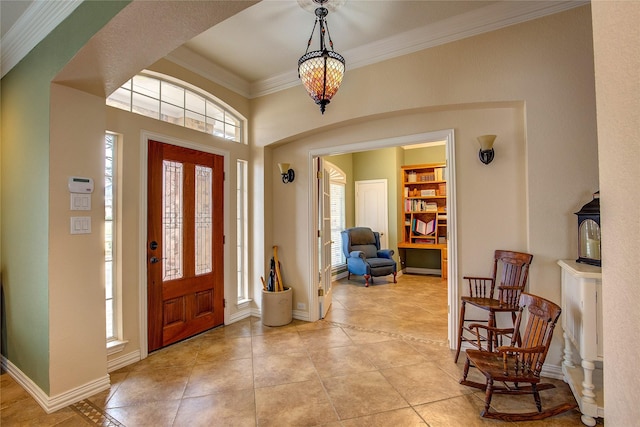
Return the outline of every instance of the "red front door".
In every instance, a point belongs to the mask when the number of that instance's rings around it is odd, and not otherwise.
[[[224,177],[222,156],[149,140],[148,151],[148,208],[147,271],[148,321],[148,351],[152,351],[222,324],[224,320],[223,255],[223,185]]]

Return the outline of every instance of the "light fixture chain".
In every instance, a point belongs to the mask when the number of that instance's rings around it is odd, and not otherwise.
[[[312,42],[314,31],[315,33],[315,27],[316,29],[317,25],[319,19],[315,19],[317,20],[314,23],[314,24],[308,43],[307,47],[305,51],[305,54],[307,54]]]
[[[326,32],[329,42],[330,47],[333,52],[334,50],[334,48],[332,40],[330,34],[328,26],[328,23],[325,19],[324,24],[325,29],[326,27]],[[324,46],[323,47],[324,49]]]

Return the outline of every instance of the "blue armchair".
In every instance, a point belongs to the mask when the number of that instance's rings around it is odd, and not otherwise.
[[[394,283],[396,283],[397,268],[396,263],[392,257],[395,251],[388,249],[380,249],[380,238],[379,234],[366,227],[355,227],[341,231],[343,252],[346,258],[348,273],[348,278],[350,278],[351,273],[364,276],[365,280],[365,286],[369,287],[369,279],[373,283],[372,277],[384,276],[392,274]]]

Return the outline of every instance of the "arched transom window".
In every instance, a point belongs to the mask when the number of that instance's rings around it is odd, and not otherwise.
[[[107,98],[107,105],[170,123],[193,129],[239,143],[246,143],[244,136],[244,120],[229,107],[209,93],[187,83],[165,75],[145,70],[128,81]]]

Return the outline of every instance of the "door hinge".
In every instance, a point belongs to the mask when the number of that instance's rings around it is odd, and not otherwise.
[[[317,237],[320,238],[321,236],[321,230],[317,230]]]
[[[323,172],[321,171],[317,171],[317,177],[318,179],[322,179],[323,177]]]
[[[226,244],[226,237],[227,236],[223,235],[223,239],[221,240],[223,240],[223,244]]]
[[[226,181],[226,171],[223,171],[223,181]]]
[[[223,299],[223,305],[226,309],[227,305],[226,299]]]
[[[320,288],[318,290],[318,296],[320,296],[320,297],[324,296],[324,289]]]

